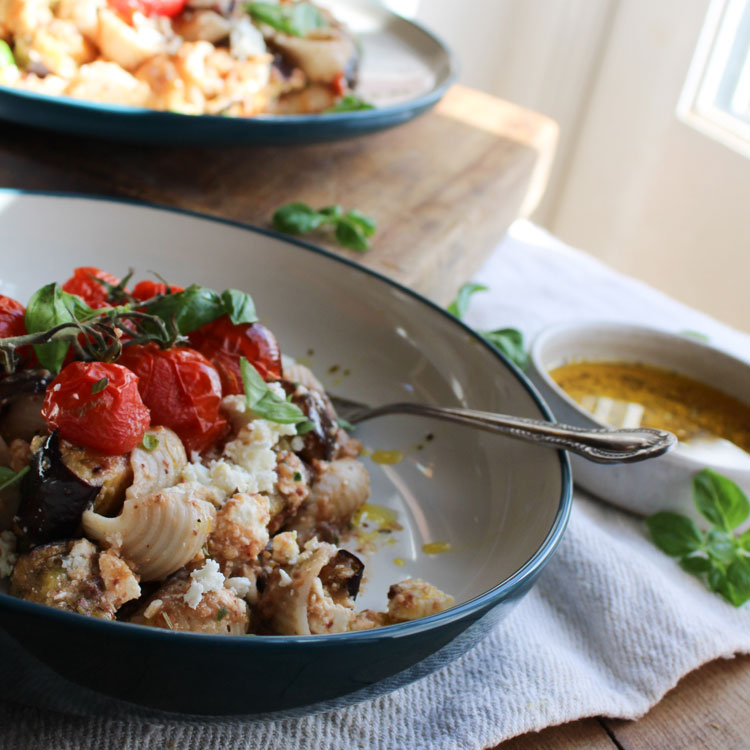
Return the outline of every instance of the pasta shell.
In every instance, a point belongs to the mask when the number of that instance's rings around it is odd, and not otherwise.
[[[354,616],[353,605],[364,566],[355,556],[338,549],[332,544],[315,542],[309,543],[294,565],[274,570],[269,578],[260,603],[260,610],[273,633],[287,635],[307,635],[315,633],[343,632],[348,630]]]
[[[312,511],[312,515],[316,523],[322,522],[337,525],[347,522],[351,517],[367,500],[370,494],[369,474],[364,466],[356,459],[342,458],[330,462],[318,480],[313,484],[310,496],[303,506],[303,513]]]
[[[165,427],[156,427],[148,430],[141,445],[131,451],[130,462],[133,473],[133,481],[126,493],[126,500],[136,499],[175,485],[183,469],[187,464],[187,455],[181,440],[173,431]],[[147,450],[143,445],[156,442],[153,450]]]
[[[82,516],[82,524],[86,535],[119,552],[143,581],[160,580],[184,566],[200,552],[214,526],[216,511],[206,497],[210,495],[210,490],[194,483],[184,483],[151,494],[141,499],[127,499],[119,516],[111,519],[87,509]]]

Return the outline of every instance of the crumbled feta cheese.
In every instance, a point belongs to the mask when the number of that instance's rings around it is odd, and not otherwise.
[[[252,604],[257,602],[258,596],[257,588],[255,582],[248,578],[238,576],[227,579],[225,583],[226,588],[233,591],[236,596],[243,599]]]
[[[232,27],[230,33],[230,52],[233,57],[240,60],[245,60],[249,58],[264,54],[266,51],[266,47],[263,36],[260,31],[256,28],[247,16],[241,16],[232,20]]]
[[[62,567],[71,579],[88,577],[91,562],[93,557],[96,553],[96,548],[88,539],[80,539],[71,548],[69,554],[62,559]]]
[[[143,615],[145,619],[151,619],[158,614],[161,609],[163,605],[163,601],[160,599],[154,599],[148,606],[144,612]]]
[[[219,564],[215,561],[209,558],[201,568],[193,571],[190,575],[191,583],[183,598],[190,608],[196,609],[204,594],[209,592],[221,590],[224,586],[225,579],[219,568]]]
[[[299,553],[299,547],[297,541],[297,531],[281,532],[272,538],[272,559],[279,564],[292,564],[296,563]]]
[[[298,453],[303,450],[304,446],[304,441],[301,436],[297,435],[298,436],[293,437],[291,441],[291,448],[293,452]]]
[[[292,580],[288,573],[282,568],[279,571],[279,586],[285,587],[291,584]]]
[[[240,430],[236,439],[226,444],[222,458],[210,461],[207,465],[194,462],[185,467],[180,478],[184,481],[191,481],[220,489],[227,497],[239,492],[249,494],[272,491],[277,480],[276,467],[276,455],[272,448],[279,442],[281,437],[296,435],[295,425],[283,425],[261,419],[254,419]]]
[[[17,561],[17,556],[15,552],[16,546],[16,538],[12,531],[8,530],[0,532],[0,578],[6,577],[10,576]]]

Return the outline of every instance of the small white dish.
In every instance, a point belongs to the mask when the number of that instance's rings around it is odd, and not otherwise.
[[[639,362],[667,369],[710,385],[745,403],[750,403],[750,365],[691,336],[675,334],[646,327],[609,322],[584,321],[553,326],[542,330],[531,347],[529,376],[539,389],[559,421],[586,427],[607,427],[585,410],[550,377],[549,371],[566,363],[584,361]],[[571,454],[575,484],[589,492],[621,508],[642,515],[668,510],[684,513],[705,526],[705,522],[697,512],[692,499],[692,478],[706,466],[736,482],[746,494],[750,494],[750,456],[727,441],[714,441],[679,443],[670,453],[641,463],[606,466],[592,463]]]

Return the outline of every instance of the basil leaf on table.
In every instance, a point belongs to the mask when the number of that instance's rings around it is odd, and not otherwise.
[[[293,202],[284,205],[275,211],[272,218],[273,227],[278,231],[291,234],[303,234],[315,230],[328,220],[328,216],[316,211],[306,204],[299,202]]]
[[[684,557],[703,548],[703,536],[692,520],[680,514],[669,512],[661,512],[650,516],[647,520],[647,525],[653,541],[666,554],[675,557]]]
[[[330,205],[317,210],[302,202],[292,202],[282,206],[275,211],[272,217],[272,226],[277,231],[293,235],[311,232],[325,225],[333,226],[336,239],[342,246],[360,252],[368,251],[370,245],[368,239],[376,233],[376,221],[354,208],[344,213],[341,205]]]
[[[524,369],[528,363],[528,358],[522,333],[516,329],[510,328],[504,328],[490,331],[476,329],[480,335],[499,350],[520,369]],[[490,290],[486,285],[470,282],[462,285],[453,302],[445,309],[462,321],[468,311],[471,298],[475,293]]]
[[[694,478],[694,496],[696,505],[700,513],[710,522],[726,531],[730,531],[745,521],[750,513],[750,502],[739,487],[732,481],[709,469],[705,469]]]
[[[255,323],[258,319],[252,298],[248,293],[233,289],[228,289],[222,293],[221,298],[225,312],[229,317],[233,324]]]
[[[365,234],[357,223],[347,219],[346,215],[336,224],[335,233],[337,241],[343,246],[356,251],[363,252],[369,249],[370,245]]]
[[[714,526],[705,534],[698,529],[692,520],[678,513],[666,512],[656,513],[645,520],[653,542],[668,555],[680,558],[679,565],[687,572],[705,580],[710,590],[719,594],[736,608],[750,600],[750,530],[740,535],[733,533],[734,528],[744,523],[750,515],[750,503],[744,493],[734,482],[709,469],[705,469],[693,477],[693,498],[697,509]]]
[[[57,282],[47,285],[36,291],[32,296],[28,303],[25,315],[25,323],[28,334],[44,332],[61,324],[73,322],[74,317],[69,306],[74,304],[70,298],[75,296],[64,293]],[[33,346],[40,365],[54,373],[59,371],[65,359],[70,343],[66,341],[50,341],[52,342]]]
[[[457,294],[456,299],[446,308],[449,312],[461,320],[464,319],[468,311],[471,297],[477,292],[490,290],[487,286],[480,284],[470,282],[462,285]]]

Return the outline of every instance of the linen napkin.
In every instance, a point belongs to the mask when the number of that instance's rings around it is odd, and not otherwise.
[[[349,750],[356,747],[371,750],[481,750],[519,734],[595,714],[630,719],[642,715],[685,674],[707,661],[750,650],[750,606],[735,610],[682,570],[648,541],[642,521],[576,491],[570,525],[558,551],[531,592],[486,640],[452,664],[418,682],[383,697],[342,710],[304,718],[248,723],[131,719],[127,721],[76,717],[0,702],[0,744],[7,749],[84,750],[112,747],[127,750],[173,747],[182,750],[246,749],[283,750]],[[492,289],[473,298],[468,322],[481,328],[518,327],[530,338],[546,324],[582,317],[639,322],[675,331],[694,330],[709,336],[713,344],[748,359],[750,338],[566,246],[528,222],[519,221],[474,278]]]

